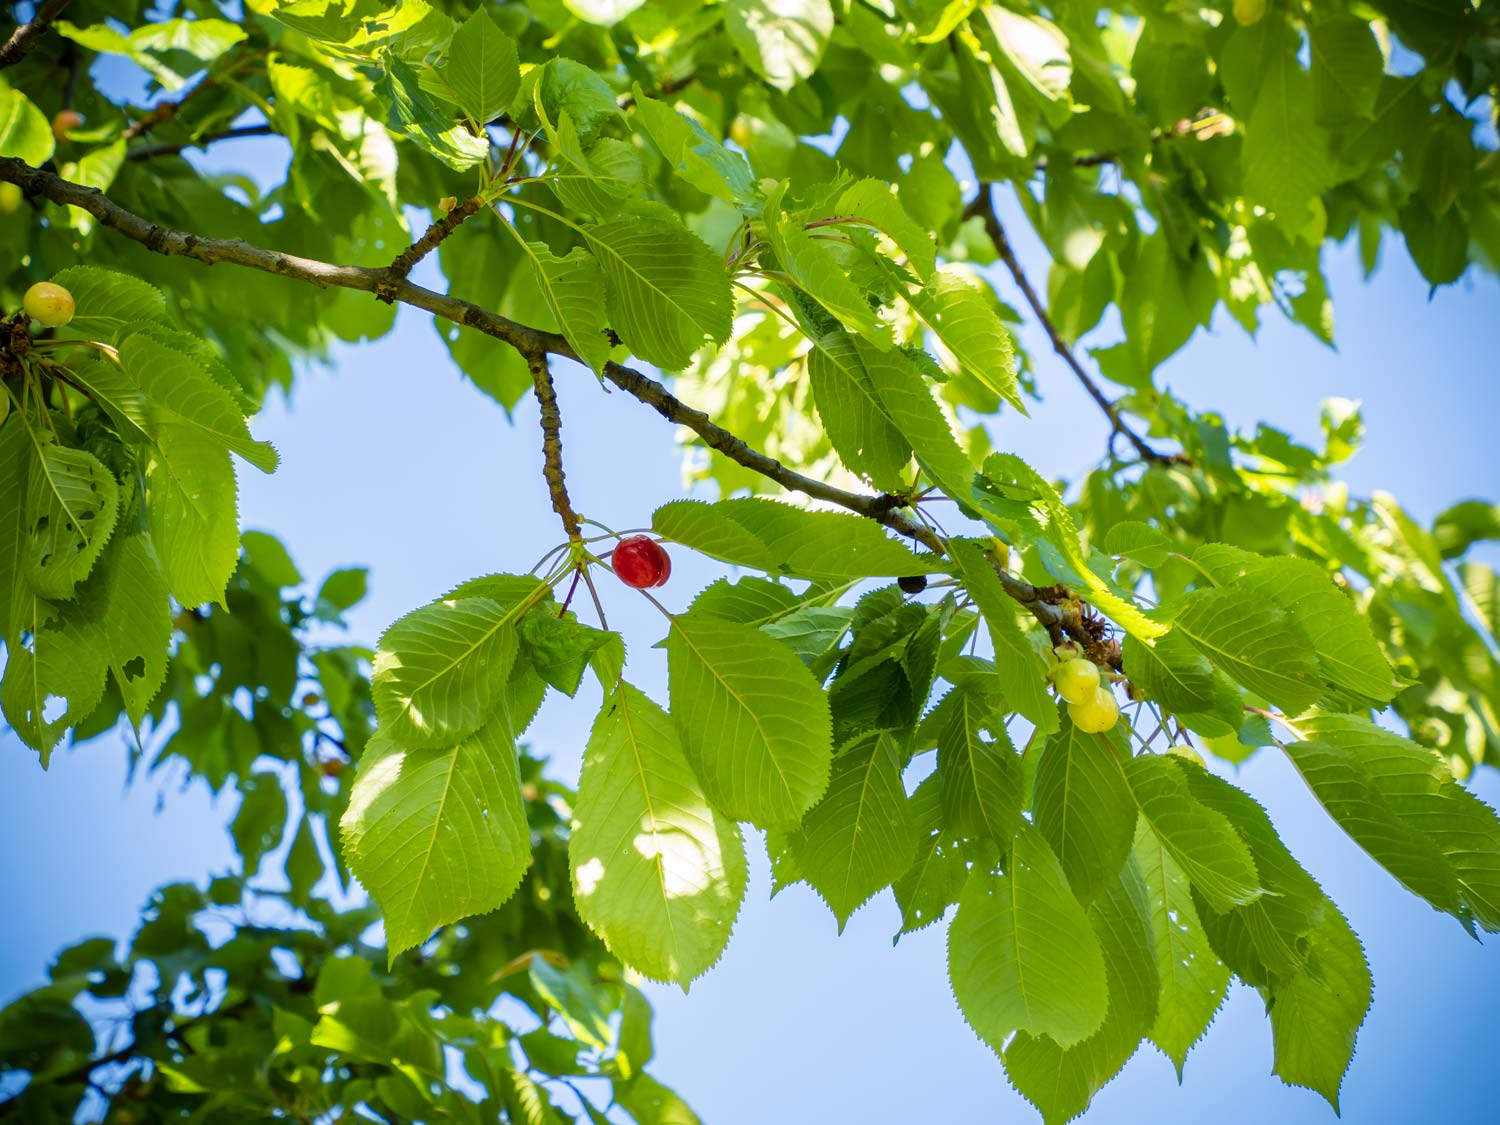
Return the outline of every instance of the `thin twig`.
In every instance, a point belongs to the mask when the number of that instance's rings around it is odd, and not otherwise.
[[[30,21],[17,27],[10,37],[0,49],[0,70],[18,64],[34,46],[40,37],[65,8],[69,0],[47,0],[37,11]]]
[[[435,249],[466,219],[485,206],[482,198],[475,196],[462,201],[440,219],[432,223],[422,235],[395,258],[386,271],[392,280],[404,280],[418,263]],[[394,296],[377,291],[378,298],[388,303],[394,301]]]
[[[180,154],[184,150],[192,148],[202,149],[219,141],[251,137],[278,135],[269,124],[265,123],[231,128],[209,133],[190,141],[139,146],[128,151],[126,159],[130,161],[139,161]]]
[[[162,226],[120,206],[97,189],[77,184],[17,159],[0,157],[0,182],[14,182],[28,193],[83,209],[103,224],[158,254],[190,258],[206,264],[227,263],[313,284],[389,295],[391,299],[424,310],[507,343],[527,358],[542,353],[584,363],[562,335],[526,326],[464,300],[430,290],[406,280],[392,281],[386,268],[334,264],[262,248],[240,239],[217,239]],[[660,383],[629,367],[610,361],[602,371],[606,379],[668,420],[692,430],[708,446],[744,467],[787,488],[865,516],[943,555],[942,540],[903,511],[904,499],[892,495],[855,493],[795,472],[715,423],[707,414],[682,402]],[[1030,612],[1050,632],[1059,627],[1080,643],[1091,640],[1074,614],[1066,613],[1055,603],[1067,595],[1057,587],[1038,588],[996,568],[1006,593]]]
[[[1045,305],[1023,270],[994,207],[992,184],[982,183],[978,193],[964,211],[965,217],[979,216],[982,220],[987,233],[1031,310],[1047,334],[1054,349],[1110,421],[1113,435],[1117,434],[1127,440],[1145,463],[1158,465],[1191,464],[1191,459],[1182,453],[1164,454],[1155,449],[1126,424],[1116,404],[1108,398],[1078,360],[1050,317]]]

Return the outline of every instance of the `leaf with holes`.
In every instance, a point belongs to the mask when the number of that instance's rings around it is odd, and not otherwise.
[[[686,984],[713,966],[727,943],[745,891],[747,872],[740,830],[712,808],[689,764],[670,716],[636,688],[622,680],[599,712],[586,748],[569,845],[570,868],[578,913],[625,963],[652,979]]]

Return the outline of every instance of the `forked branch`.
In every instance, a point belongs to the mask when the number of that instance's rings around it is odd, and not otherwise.
[[[524,325],[466,301],[421,287],[403,278],[392,278],[388,268],[339,265],[266,249],[239,239],[218,239],[164,227],[118,205],[97,189],[77,184],[13,158],[0,158],[0,182],[15,183],[28,193],[83,209],[104,225],[162,255],[186,257],[209,265],[232,264],[302,281],[323,288],[335,287],[367,292],[422,309],[505,342],[525,357],[554,355],[583,363],[563,336]],[[632,368],[612,362],[604,366],[604,377],[667,419],[691,429],[709,446],[737,463],[785,487],[867,517],[941,554],[946,551],[941,538],[907,514],[893,496],[852,492],[793,471],[715,423],[705,413],[682,402],[658,382]],[[1059,630],[1081,643],[1088,638],[1075,614],[1069,614],[1046,592],[998,568],[1003,588],[1055,637]]]

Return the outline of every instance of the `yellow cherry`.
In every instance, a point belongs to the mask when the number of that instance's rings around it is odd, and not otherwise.
[[[1069,703],[1068,708],[1070,716],[1077,727],[1086,733],[1102,733],[1114,728],[1118,719],[1119,709],[1113,693],[1107,687],[1098,687],[1093,698],[1084,703]]]
[[[60,327],[66,325],[73,317],[75,308],[73,295],[65,288],[50,282],[40,282],[31,286],[24,295],[23,306],[26,314],[47,327]]]
[[[1058,691],[1062,698],[1073,704],[1084,704],[1092,699],[1099,687],[1100,675],[1097,665],[1087,659],[1073,658],[1061,664],[1056,673],[1054,681]]]

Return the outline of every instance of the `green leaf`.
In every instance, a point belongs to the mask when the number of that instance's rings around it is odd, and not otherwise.
[[[151,334],[137,333],[128,337],[119,349],[121,366],[141,397],[121,399],[121,408],[139,428],[165,446],[171,444],[170,436],[184,431],[230,451],[266,473],[274,471],[279,461],[275,450],[269,443],[256,441],[251,435],[243,413],[232,398],[196,358],[172,348]]]
[[[645,0],[564,0],[565,7],[586,22],[597,26],[610,27],[624,19],[632,12],[641,7]]]
[[[1275,1053],[1273,1072],[1284,1081],[1318,1091],[1338,1113],[1340,1085],[1354,1053],[1356,1034],[1372,1001],[1372,981],[1360,942],[1341,913],[1329,904],[1316,929],[1309,933],[1306,970],[1273,989],[1274,1002],[1268,1005]]]
[[[576,694],[586,666],[599,650],[614,640],[618,641],[619,635],[582,625],[571,612],[560,617],[557,609],[549,600],[522,616],[517,627],[524,656],[538,676],[548,685],[571,697]]]
[[[1433,521],[1432,535],[1443,559],[1451,559],[1463,556],[1475,542],[1500,540],[1500,505],[1478,500],[1468,500],[1452,506],[1438,515]]]
[[[895,577],[942,572],[944,559],[932,554],[917,555],[872,520],[846,512],[809,510],[771,499],[755,498],[721,501],[713,504],[683,500],[664,505],[653,514],[652,529],[658,534],[723,561],[790,577],[834,580],[871,577]]]
[[[986,677],[987,682],[971,682],[955,686],[924,721],[924,730],[929,722],[936,737],[941,799],[945,823],[957,836],[986,837],[1005,847],[1017,831],[1024,801],[1020,761],[1003,723],[1005,715],[997,681]]]
[[[853,611],[847,607],[808,605],[793,610],[773,621],[760,626],[764,632],[786,644],[816,674],[830,670],[838,655],[837,645],[849,631]]]
[[[889,733],[862,734],[854,743],[841,748],[833,763],[830,781],[823,797],[807,814],[792,841],[792,850],[802,876],[814,888],[834,912],[841,933],[852,912],[908,869],[917,840],[916,826],[902,782],[898,745]]]
[[[1133,637],[1125,638],[1122,657],[1124,670],[1131,683],[1168,711],[1180,714],[1211,710],[1215,704],[1213,669],[1182,632],[1173,630],[1149,646]]]
[[[1066,1050],[1047,1037],[1019,1033],[1002,1055],[1007,1074],[1018,1090],[1040,1110],[1047,1125],[1065,1122],[1083,1113],[1095,1095],[1133,1055],[1155,1020],[1160,989],[1146,883],[1133,857],[1121,869],[1118,876],[1090,906],[1087,915],[1103,951],[1110,1006],[1104,1024],[1088,1038]]]
[[[1384,73],[1384,58],[1368,21],[1348,17],[1335,17],[1312,24],[1309,32],[1312,97],[1316,120],[1323,126],[1336,127],[1372,116]]]
[[[246,39],[248,34],[241,26],[228,20],[208,18],[181,19],[177,18],[150,23],[133,30],[130,36],[131,45],[137,49],[160,52],[175,51],[185,52],[201,63],[211,63],[230,48]]]
[[[1493,810],[1455,780],[1443,758],[1359,716],[1328,714],[1311,715],[1297,724],[1305,737],[1316,741],[1287,743],[1285,751],[1336,820],[1397,878],[1437,907],[1490,932],[1500,932],[1500,820]],[[1448,891],[1451,878],[1456,884],[1459,909],[1455,909]],[[1350,784],[1351,778],[1365,783],[1362,791]],[[1434,848],[1442,860],[1433,862]],[[1430,843],[1424,847],[1411,837]]]
[[[1065,716],[1060,730],[1047,739],[1036,767],[1032,812],[1036,828],[1048,841],[1080,902],[1088,903],[1116,880],[1130,853],[1136,825],[1137,803],[1121,766],[1130,756],[1114,733],[1088,734]]]
[[[191,607],[210,602],[223,604],[226,586],[238,563],[239,541],[235,470],[225,449],[200,432],[169,424],[159,428],[157,454],[147,465],[148,518],[152,539],[172,594],[182,605]]]
[[[899,200],[891,185],[877,179],[864,179],[848,187],[838,198],[837,210],[841,216],[857,217],[875,228],[891,240],[906,257],[908,266],[919,279],[926,281],[936,269],[936,250],[932,237],[913,220]]]
[[[285,794],[276,774],[262,772],[242,778],[240,784],[242,800],[230,827],[243,867],[244,876],[248,879],[254,878],[264,857],[280,845],[287,818],[287,803]]]
[[[892,883],[893,894],[902,914],[902,926],[892,943],[903,935],[922,929],[938,920],[949,907],[957,902],[968,874],[968,869],[963,850],[945,829],[938,774],[932,774],[918,786],[909,801],[918,841],[914,858],[904,873]]]
[[[1103,548],[1107,554],[1118,557],[1129,558],[1149,568],[1161,567],[1166,561],[1170,552],[1170,540],[1158,530],[1143,522],[1126,520],[1113,524],[1105,536]]]
[[[635,687],[622,681],[600,709],[585,752],[569,846],[570,867],[578,913],[622,961],[652,979],[687,984],[714,964],[726,945],[745,890],[747,874],[739,827],[713,810],[687,760],[670,717]]]
[[[1149,1037],[1173,1061],[1180,1079],[1187,1053],[1207,1029],[1224,998],[1231,973],[1216,956],[1201,925],[1188,878],[1143,818],[1137,829],[1134,851],[1146,884],[1160,989],[1156,1018]]]
[[[608,280],[606,303],[610,324],[634,355],[669,372],[686,368],[706,339],[723,344],[732,331],[733,299],[729,279],[718,256],[704,242],[685,228],[670,210],[659,204],[638,204],[612,222],[586,228],[583,233]]]
[[[30,632],[30,645],[7,642],[7,659],[0,687],[0,707],[14,732],[27,744],[38,751],[44,769],[48,766],[51,752],[68,728],[77,725],[91,714],[102,698],[106,675],[106,645],[97,622],[76,612],[60,620],[51,620],[52,611],[37,599],[26,599],[23,612],[13,613],[12,630]],[[61,702],[67,705],[59,712]]]
[[[864,357],[855,337],[843,332],[834,332],[817,337],[807,359],[809,383],[822,425],[844,465],[868,479],[877,489],[899,494],[908,487],[908,470],[913,454],[911,444],[887,415],[886,409],[866,370]]]
[[[165,299],[158,289],[134,277],[117,271],[88,266],[76,266],[62,271],[53,277],[53,282],[66,288],[73,294],[76,312],[67,328],[91,339],[116,340],[146,321],[160,321],[166,318]]]
[[[115,528],[120,509],[119,488],[111,472],[88,451],[59,445],[47,435],[37,445],[26,503],[25,526],[30,538],[27,576],[38,594],[51,599],[71,597],[75,587],[89,575]],[[15,425],[28,425],[30,420],[18,419]]]
[[[1070,890],[1061,867],[1038,832],[1023,828],[1009,851],[1006,875],[976,867],[966,882],[948,937],[948,971],[956,1000],[971,1028],[999,1055],[1015,1031],[1048,1036],[1064,1049],[1085,1040],[1103,1025],[1109,1005],[1104,957],[1086,914]]]
[[[850,278],[845,257],[846,243],[815,238],[804,228],[802,218],[782,211],[787,184],[783,183],[771,193],[765,204],[767,240],[782,269],[802,292],[810,296],[852,333],[885,351],[891,347],[891,327],[875,310],[862,287]]]
[[[735,820],[747,820],[761,827],[793,826],[810,809],[827,786],[832,754],[832,729],[828,698],[797,656],[758,629],[717,618],[690,613],[673,617],[667,645],[672,714],[677,721],[687,755],[715,808]]]
[[[478,730],[488,719],[506,681],[518,648],[515,624],[532,599],[523,598],[508,605],[483,597],[449,598],[415,610],[394,623],[381,638],[371,677],[372,696],[381,728],[388,738],[403,746],[420,749],[448,746]]]
[[[1263,558],[1209,543],[1195,551],[1194,558],[1209,567],[1220,581],[1263,595],[1284,611],[1313,644],[1323,679],[1344,692],[1374,704],[1390,703],[1399,685],[1366,620],[1350,597],[1335,585],[1327,571],[1311,560],[1294,558]]]
[[[1014,346],[1010,335],[997,314],[993,301],[982,282],[967,272],[952,266],[945,266],[934,274],[922,289],[912,292],[909,298],[913,308],[951,354],[963,370],[1023,413],[1027,412],[1017,387]]]
[[[1245,195],[1275,212],[1278,217],[1296,225],[1303,217],[1308,203],[1335,182],[1335,167],[1324,130],[1316,122],[1311,80],[1296,60],[1298,38],[1279,11],[1267,17],[1267,32],[1274,44],[1262,59],[1263,70],[1257,75],[1259,91],[1247,124],[1243,157]]]
[[[112,550],[104,577],[105,589],[103,626],[108,645],[108,663],[132,724],[139,728],[148,707],[165,680],[167,668],[167,650],[173,635],[170,601],[166,581],[147,534],[137,534],[122,538]]]
[[[475,123],[482,126],[499,117],[513,102],[520,87],[520,70],[515,43],[497,27],[482,6],[459,26],[453,35],[445,62],[436,72],[443,85],[445,94]]]
[[[678,112],[666,103],[648,97],[637,83],[634,88],[636,114],[647,134],[677,175],[703,192],[731,203],[749,204],[758,197],[754,174],[744,156],[723,146],[696,121]]]
[[[748,65],[771,85],[787,91],[814,73],[828,45],[836,21],[829,0],[728,0],[724,9],[724,24],[730,40]]]
[[[477,136],[466,128],[453,122],[451,111],[445,112],[435,105],[422,86],[418,71],[397,57],[386,57],[384,76],[378,85],[379,93],[390,108],[388,122],[392,130],[407,137],[431,155],[455,170],[462,171],[482,162],[489,153],[488,136]]]
[[[1068,38],[1058,27],[1039,16],[1023,15],[995,4],[984,4],[982,13],[1005,57],[1036,94],[1046,101],[1058,101],[1067,99],[1072,72]]]
[[[1236,681],[1291,714],[1299,714],[1322,696],[1316,654],[1307,638],[1288,615],[1266,596],[1242,588],[1230,588],[1192,590],[1183,600],[1173,622],[1173,629],[1182,633],[1210,661]]]
[[[1124,766],[1125,776],[1140,808],[1142,822],[1148,825],[1188,879],[1214,910],[1220,912],[1255,901],[1264,893],[1248,848],[1225,816],[1209,808],[1192,797],[1178,764],[1162,756],[1146,755],[1130,759]]]
[[[508,714],[501,708],[485,725],[455,745],[442,749],[405,749],[386,732],[378,732],[366,746],[341,823],[344,858],[384,913],[389,960],[427,940],[434,928],[500,907],[513,894],[531,860],[531,842],[522,801],[516,751]]]
[[[55,147],[55,138],[49,121],[39,108],[20,91],[10,87],[8,83],[0,82],[0,152],[39,167],[52,157]]]
[[[951,552],[960,577],[985,619],[994,648],[994,657],[1001,687],[1010,706],[1046,734],[1058,729],[1057,708],[1047,691],[1045,668],[1041,654],[1022,631],[1013,604],[1006,594],[993,565],[978,545],[968,541],[952,541]]]
[[[610,348],[603,306],[598,298],[605,286],[605,275],[598,261],[582,247],[573,247],[565,257],[554,256],[545,244],[537,242],[522,242],[535,282],[557,321],[559,329],[577,354],[597,376],[608,361]]]
[[[0,426],[0,637],[8,646],[14,643],[23,628],[29,628],[37,596],[28,579],[30,539],[26,500],[30,492],[30,479],[37,466],[31,435],[21,419],[11,419],[8,427]]]

